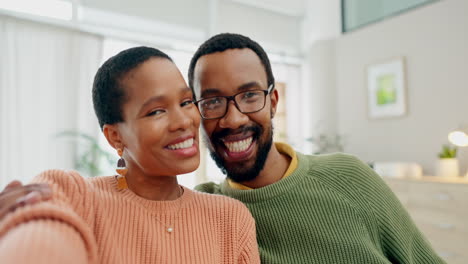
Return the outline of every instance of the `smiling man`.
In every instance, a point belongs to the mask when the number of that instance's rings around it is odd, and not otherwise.
[[[223,52],[204,55],[197,60],[195,71],[190,79],[197,96],[201,99],[197,103],[201,113],[205,121],[203,125],[204,137],[208,144],[211,155],[219,167],[226,173],[233,183],[243,183],[250,187],[256,188],[265,186],[279,180],[269,177],[257,177],[259,173],[273,175],[275,171],[285,171],[289,165],[290,157],[280,154],[276,148],[271,148],[272,144],[273,130],[271,120],[277,105],[278,94],[274,87],[274,80],[272,75],[268,77],[256,53],[250,49],[230,49]]]
[[[203,120],[203,135],[212,157],[227,177],[222,184],[208,183],[197,186],[200,191],[230,196],[245,203],[256,220],[258,241],[262,263],[444,263],[435,253],[391,191],[374,171],[353,156],[342,154],[318,156],[307,156],[293,150],[289,145],[273,142],[273,130],[272,119],[275,114],[278,101],[278,93],[274,88],[274,78],[268,57],[260,45],[245,36],[234,34],[218,34],[202,44],[193,57],[189,69],[189,84],[194,91]]]

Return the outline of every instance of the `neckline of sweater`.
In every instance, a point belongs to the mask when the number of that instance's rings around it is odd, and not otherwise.
[[[177,214],[185,208],[193,200],[194,192],[188,188],[180,185],[183,191],[181,196],[174,200],[168,200],[162,201],[150,200],[137,195],[137,194],[127,188],[119,190],[117,187],[117,183],[112,175],[111,177],[106,177],[114,192],[119,193],[119,195],[129,201],[150,211],[150,213],[161,214]]]

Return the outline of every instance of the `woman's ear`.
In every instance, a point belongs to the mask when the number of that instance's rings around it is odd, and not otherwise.
[[[110,145],[115,149],[122,149],[125,147],[124,146],[120,132],[117,124],[105,124],[103,127],[103,133],[107,140]]]

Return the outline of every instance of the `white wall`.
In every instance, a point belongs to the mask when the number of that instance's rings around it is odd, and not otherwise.
[[[336,99],[337,95],[336,84],[336,56],[335,39],[317,41],[312,45],[307,54],[307,62],[309,73],[307,77],[309,80],[309,97],[308,101],[310,114],[309,118],[311,127],[311,131],[309,136],[307,137],[316,136],[321,133],[334,134],[337,130],[337,106]]]
[[[335,38],[341,34],[341,0],[308,0],[307,2],[305,16],[303,20],[302,31],[302,51],[307,54],[310,48],[316,41],[321,40]]]
[[[284,15],[258,8],[254,8],[228,1],[219,1],[217,19],[215,29],[215,33],[226,32],[232,32],[246,35],[259,42],[265,49],[275,53],[284,53],[290,55],[297,55],[297,52],[300,48],[300,30],[301,18]]]
[[[72,168],[78,156],[82,156],[89,145],[80,138],[57,136],[64,131],[77,131],[95,136],[99,132],[91,100],[91,89],[93,77],[99,65],[102,41],[100,37],[58,27],[30,22],[0,15],[0,182],[0,190],[14,178],[27,182],[34,176],[44,170],[54,168]]]
[[[344,35],[336,40],[336,67],[338,118],[338,130],[348,136],[345,150],[355,154],[367,161],[414,161],[422,164],[426,174],[433,174],[435,161],[442,144],[448,142],[447,133],[461,124],[468,124],[468,1],[464,0],[442,0]],[[406,60],[408,99],[408,113],[405,117],[385,120],[369,120],[367,116],[365,70],[367,65],[397,56],[404,56]],[[461,149],[460,160],[463,164],[462,169],[466,170],[468,163],[468,150]]]

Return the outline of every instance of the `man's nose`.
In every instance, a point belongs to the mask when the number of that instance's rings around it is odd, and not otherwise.
[[[236,129],[248,123],[249,119],[249,117],[245,114],[241,113],[233,101],[232,101],[228,103],[228,107],[226,111],[227,111],[224,117],[221,118],[219,122],[219,126],[222,128]]]

